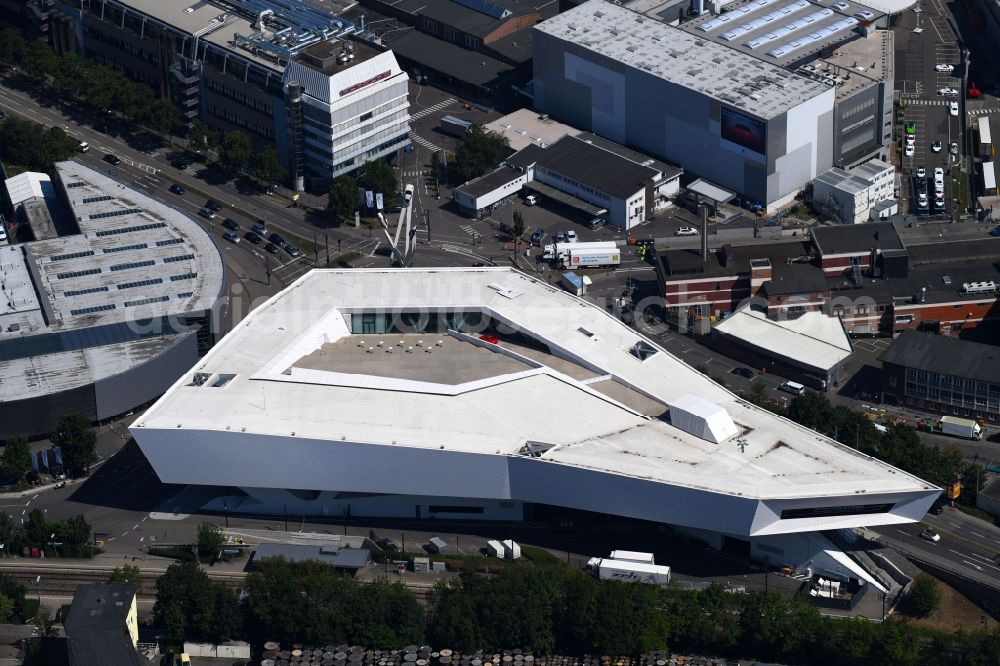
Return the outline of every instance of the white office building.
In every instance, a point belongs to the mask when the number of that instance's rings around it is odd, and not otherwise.
[[[895,199],[895,167],[886,162],[876,160],[862,165],[850,171],[834,168],[818,176],[813,183],[813,204],[819,210],[841,224],[857,224],[866,223],[872,220],[872,209],[882,202]]]

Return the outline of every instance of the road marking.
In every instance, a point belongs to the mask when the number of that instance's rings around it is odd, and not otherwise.
[[[380,244],[380,240],[379,242],[376,242],[373,248],[369,254],[368,255],[369,257],[373,257]]]
[[[431,114],[457,102],[456,98],[449,98],[439,103],[415,113],[410,114],[410,120],[416,120]]]
[[[969,531],[970,533],[976,536],[981,538],[986,539],[987,537],[974,531],[970,530]]]
[[[896,531],[907,536],[911,536],[910,534],[902,530],[896,529]]]
[[[121,534],[123,535],[120,536],[124,537],[128,535],[128,532],[127,531]]]
[[[960,530],[962,526],[958,524],[948,521],[950,525],[955,526],[953,527],[960,528]]]
[[[428,149],[436,152],[441,150],[441,148],[435,144],[415,134],[411,133],[410,138],[412,141]]]
[[[132,529],[134,530],[138,529],[139,525],[139,523],[136,523],[133,527]]]
[[[984,570],[979,566],[967,560],[961,560],[965,563],[971,566],[980,571]]]

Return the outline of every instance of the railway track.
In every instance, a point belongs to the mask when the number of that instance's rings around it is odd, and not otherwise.
[[[56,595],[73,593],[79,584],[103,582],[107,581],[114,567],[95,565],[38,564],[27,565],[21,562],[16,563],[0,562],[0,573],[24,585],[29,592],[43,593]],[[142,584],[139,590],[139,597],[156,597],[156,580],[165,571],[165,567],[144,568],[140,565]],[[242,588],[245,572],[226,572],[205,570],[210,579],[224,584],[235,589]]]

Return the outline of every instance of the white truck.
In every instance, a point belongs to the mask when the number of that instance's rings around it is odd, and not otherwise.
[[[968,439],[979,440],[983,438],[983,429],[976,421],[969,419],[965,419],[952,416],[944,416],[940,418],[939,428],[941,433],[947,435]]]
[[[594,558],[588,560],[587,570],[601,580],[614,580],[623,582],[640,583],[664,586],[670,583],[670,566],[616,560],[609,558]]]
[[[505,549],[502,543],[496,540],[489,540],[487,543],[487,551],[490,556],[502,559],[504,558]]]
[[[621,265],[621,251],[613,241],[601,241],[597,242],[573,243],[561,243],[545,245],[543,258],[552,261],[559,267],[570,270],[588,267],[604,267]]]
[[[636,551],[616,550],[610,553],[610,559],[620,561],[631,562],[655,565],[654,554]]]
[[[521,556],[521,549],[519,545],[512,540],[504,540],[502,544],[505,550],[504,555],[506,559],[519,559]]]

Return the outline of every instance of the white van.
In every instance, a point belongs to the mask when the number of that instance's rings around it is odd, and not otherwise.
[[[788,392],[796,395],[800,395],[804,394],[805,390],[805,386],[799,383],[791,381],[786,381],[778,387],[780,390]]]
[[[84,152],[84,153],[89,151],[90,147],[88,143],[84,141],[80,141],[78,145],[78,149],[80,152]]]

